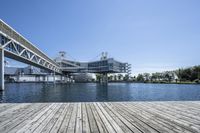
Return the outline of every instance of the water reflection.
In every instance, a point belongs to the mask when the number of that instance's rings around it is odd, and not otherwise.
[[[13,83],[11,84],[6,84],[5,91],[0,91],[0,102],[84,102],[107,101],[159,101],[182,100],[180,101],[187,100],[200,100],[200,85],[186,85],[164,84],[147,84],[125,83],[110,83],[106,85],[90,83],[63,84],[56,84],[30,83]]]
[[[109,97],[108,94],[108,85],[106,84],[96,84],[96,100],[99,101],[108,101],[109,100],[108,97]]]

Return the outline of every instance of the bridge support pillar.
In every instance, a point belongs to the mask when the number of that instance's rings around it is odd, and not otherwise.
[[[45,82],[49,83],[49,74],[47,74],[46,77],[47,81]]]
[[[103,73],[102,75],[101,73],[100,83],[105,84],[109,83],[108,82],[108,78],[107,73]]]
[[[55,70],[53,73],[53,82],[55,85],[55,79],[56,81],[55,76]]]
[[[4,50],[2,49],[0,49],[0,91],[3,91],[4,89]]]

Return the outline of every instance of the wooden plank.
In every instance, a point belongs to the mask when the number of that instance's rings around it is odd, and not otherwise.
[[[106,112],[103,108],[102,110],[102,107],[98,104],[100,103],[94,103],[95,107],[98,112],[100,117],[105,125],[108,132],[116,132],[115,128],[114,130],[115,127],[122,132],[123,132],[120,127],[116,127],[119,125],[115,124],[117,123],[113,121],[111,117],[110,119],[110,117]],[[114,124],[114,126],[111,125]]]
[[[59,104],[55,104],[55,108],[51,109],[50,109],[44,114],[40,117],[39,118],[38,120],[31,124],[30,128],[29,126],[28,129],[27,128],[26,133],[27,131],[29,132],[33,132],[37,129],[39,128],[40,130],[42,128],[43,130],[43,128],[47,123],[48,125],[49,116],[50,118],[54,116],[55,113],[59,110],[61,105]]]
[[[18,106],[18,104],[14,104],[12,103],[10,104],[0,104],[0,113],[6,111],[8,111],[6,110],[15,106]]]
[[[112,118],[119,126],[123,131],[123,132],[128,133],[132,133],[132,130],[128,128],[129,127],[125,125],[116,114],[117,113],[112,113],[115,112],[113,109],[111,109],[108,107],[103,103],[101,103],[102,107],[104,108],[107,113],[108,111],[108,113]],[[136,131],[141,132],[139,130]]]
[[[94,117],[94,119],[97,124],[98,129],[100,133],[102,132],[107,133],[108,132],[106,128],[106,127],[101,119],[101,117],[98,113],[98,112],[94,106],[94,104],[90,104],[89,106],[90,106],[92,114]]]
[[[113,104],[109,103],[105,102],[107,103],[103,103],[111,110],[112,110],[113,113],[127,126],[132,132],[136,133],[140,133],[143,131],[141,131],[136,127],[135,127],[133,123],[130,122],[125,118],[120,114],[122,113],[120,113],[114,109],[114,108]]]
[[[51,114],[51,116],[47,123],[43,128],[41,132],[41,133],[49,133],[54,125],[57,121],[62,113],[65,107],[66,106],[62,103],[59,103],[60,105],[59,109],[54,112],[56,113]],[[36,133],[40,132],[41,131],[33,131]]]
[[[199,110],[193,106],[195,104],[191,103],[193,104],[183,104],[188,106],[183,106],[182,104],[176,103],[167,102],[165,103],[160,103],[161,107],[163,104],[163,107],[168,107],[168,109],[172,109],[173,111],[177,111],[181,113],[191,114],[192,116],[196,116],[196,117],[192,117],[196,119],[197,117],[199,119],[200,117],[200,108],[199,106]]]
[[[147,106],[148,105],[143,106],[143,104],[139,104],[139,108],[141,108],[145,110],[153,113],[158,116],[162,119],[164,119],[170,122],[182,127],[183,128],[192,132],[197,132],[198,130],[198,129],[194,127],[193,129],[193,127],[194,125],[187,124],[189,123],[187,121],[185,124],[185,121],[179,120],[175,117],[173,116],[167,115],[169,114],[164,113],[161,111],[159,111],[151,107]]]
[[[145,123],[142,119],[138,118],[138,116],[132,114],[128,111],[126,110],[128,109],[122,106],[121,107],[119,103],[113,103],[113,106],[114,105],[116,110],[122,114],[123,116],[124,117],[130,121],[130,122],[134,124],[134,126],[135,126],[141,131],[147,133],[152,133],[159,132],[153,128],[149,125]]]
[[[75,131],[76,119],[77,115],[78,105],[77,103],[74,103],[73,110],[73,112],[72,112],[69,124],[67,130],[68,133],[74,133]]]
[[[30,132],[31,129],[35,129],[38,125],[38,122],[41,122],[39,121],[43,119],[39,119],[41,118],[49,115],[52,111],[53,110],[55,109],[57,105],[55,104],[49,104],[49,106],[43,110],[43,111],[38,114],[31,120],[29,120],[25,126],[17,131],[17,133]]]
[[[160,117],[153,112],[150,112],[146,110],[142,109],[139,107],[138,107],[134,104],[129,104],[135,108],[130,110],[132,110],[137,111],[142,113],[142,116],[144,116],[148,118],[150,118],[148,119],[152,122],[155,122],[159,124],[157,125],[160,125],[169,129],[175,132],[179,132],[183,133],[185,132],[189,133],[192,131],[189,131],[183,128],[178,125],[174,124],[176,123],[171,123],[171,122],[167,120],[162,118],[163,117]]]
[[[11,114],[12,115],[14,113],[18,113],[22,111],[30,106],[31,106],[31,104],[23,103],[22,104],[18,104],[18,105],[11,108],[8,108],[7,110],[0,113],[0,118],[6,116],[10,115]]]
[[[189,133],[189,131],[187,131],[179,127],[180,126],[173,125],[167,121],[166,121],[162,119],[161,119],[155,115],[145,111],[145,110],[138,108],[135,106],[134,106],[135,104],[124,103],[124,105],[127,105],[127,110],[129,110],[133,113],[139,116],[143,119],[147,119],[145,120],[149,122],[146,122],[146,123],[151,125],[160,132],[170,132],[168,133],[176,132],[180,132],[184,133],[185,132]]]
[[[0,127],[0,132],[4,132],[3,131],[5,132],[11,130],[11,129],[16,127],[17,126],[25,120],[36,111],[37,113],[37,108],[41,105],[37,104],[36,104],[32,105],[32,106],[28,108],[28,110],[22,114],[21,112],[20,115],[16,115],[19,116],[10,120],[9,118],[8,121],[4,121],[5,123],[3,126],[0,126],[1,128]]]
[[[99,130],[96,122],[92,112],[90,106],[91,103],[86,103],[86,110],[88,117],[90,127],[90,131],[93,133],[99,133]]]
[[[62,123],[63,122],[66,115],[68,111],[66,110],[69,108],[69,104],[68,103],[64,103],[64,107],[65,107],[63,111],[62,112],[62,113],[59,117],[57,121],[54,125],[50,132],[53,133],[58,132]]]
[[[78,103],[78,108],[77,112],[76,121],[75,133],[81,133],[82,131],[82,112],[81,103]]]
[[[88,115],[86,109],[86,105],[85,104],[87,103],[82,103],[82,111],[83,123],[82,121],[83,129],[83,133],[90,133],[90,129]]]
[[[23,114],[28,110],[25,110],[31,106],[31,104],[22,104],[18,105],[18,108],[16,105],[15,108],[11,108],[7,111],[9,112],[3,112],[1,116],[0,117],[0,127],[1,127],[7,123],[21,116],[21,115],[25,115]]]
[[[177,113],[175,113],[168,111],[166,108],[158,107],[155,106],[151,104],[153,103],[147,103],[149,104],[144,104],[147,106],[158,112],[160,112],[160,115],[168,116],[169,118],[174,119],[179,121],[179,123],[181,123],[187,127],[189,126],[189,128],[191,124],[192,125],[192,123],[196,123],[194,121],[196,120],[193,120],[183,116],[182,114],[182,116]],[[190,127],[197,130],[200,130],[199,122],[197,120],[196,122],[199,124],[195,124],[192,126]]]
[[[58,132],[60,133],[64,133],[67,132],[67,129],[72,115],[71,115],[73,111],[73,105],[75,104],[70,103],[69,105],[69,109],[68,107],[67,112],[65,116],[64,115],[64,119],[62,123],[61,124],[60,128]]]
[[[159,110],[160,110],[161,107],[162,109],[162,110],[168,114],[175,115],[178,119],[182,119],[193,123],[199,125],[200,123],[200,117],[197,115],[193,115],[189,112],[186,112],[182,109],[168,105],[161,103],[160,104],[156,103],[157,104],[153,103],[148,103],[153,106]]]
[[[27,113],[28,111],[32,112],[25,116],[21,116],[23,117],[27,117],[23,120],[21,120],[21,123],[20,123],[15,127],[11,130],[10,129],[9,133],[13,133],[17,132],[17,131],[25,126],[28,122],[34,118],[40,113],[44,111],[44,109],[49,105],[47,104],[43,104],[45,103],[39,104],[37,102],[37,105],[41,105],[40,106],[32,110],[28,110]]]

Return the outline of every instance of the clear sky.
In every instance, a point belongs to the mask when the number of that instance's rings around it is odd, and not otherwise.
[[[84,61],[88,61],[92,60],[103,51],[107,51],[110,55],[118,60],[128,62],[132,64],[132,71],[134,75],[139,73],[161,71],[175,69],[181,67],[186,67],[200,64],[200,0],[0,0],[0,18],[6,22],[34,44],[52,58],[56,56],[59,51],[64,50],[71,56],[77,60]]]

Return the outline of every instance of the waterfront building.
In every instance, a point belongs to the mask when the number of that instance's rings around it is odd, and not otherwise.
[[[5,67],[5,82],[54,82],[54,80],[57,82],[72,82],[73,80],[69,77],[64,76],[60,75],[55,75],[55,79],[54,79],[54,75],[38,68],[32,66],[28,66],[23,68],[13,67]]]

